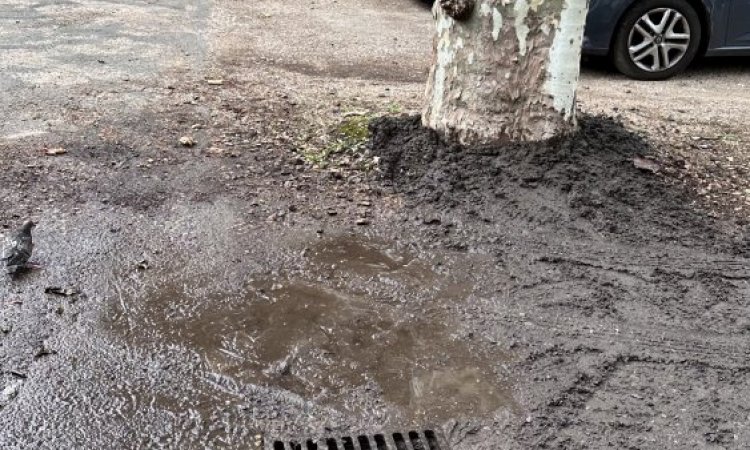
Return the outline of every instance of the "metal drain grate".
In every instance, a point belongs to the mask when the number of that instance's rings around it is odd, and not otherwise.
[[[318,440],[308,439],[304,440],[294,440],[287,442],[278,440],[274,441],[272,450],[450,450],[438,432],[431,429],[421,431],[416,431],[385,433],[370,435],[348,436],[337,438],[326,438]]]

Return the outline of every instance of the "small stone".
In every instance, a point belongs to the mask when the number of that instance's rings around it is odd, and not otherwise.
[[[55,156],[62,155],[67,153],[67,150],[63,148],[51,148],[46,150],[45,154],[51,156]]]
[[[195,145],[195,142],[193,138],[189,136],[184,136],[179,139],[179,141],[180,145],[188,147],[191,147]]]
[[[16,384],[11,384],[5,387],[0,393],[0,407],[7,405],[11,401],[17,396],[20,384],[21,383],[14,383]]]
[[[359,218],[356,220],[356,224],[362,226],[371,224],[370,223],[370,221],[368,219],[364,218]]]

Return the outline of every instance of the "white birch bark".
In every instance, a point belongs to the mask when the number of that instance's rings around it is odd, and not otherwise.
[[[471,14],[463,20],[453,20],[436,1],[433,11],[436,27],[432,68],[428,80],[422,119],[424,125],[436,130],[447,139],[466,144],[488,144],[511,140],[537,141],[572,132],[575,128],[575,95],[579,74],[579,64],[583,31],[588,5],[587,0],[477,0]]]

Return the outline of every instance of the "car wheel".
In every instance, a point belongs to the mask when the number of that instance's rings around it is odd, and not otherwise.
[[[660,80],[668,78],[684,70],[694,59],[699,49],[702,35],[701,22],[695,9],[685,0],[645,0],[638,3],[625,14],[616,33],[612,53],[614,65],[620,72],[632,78],[643,80]]]

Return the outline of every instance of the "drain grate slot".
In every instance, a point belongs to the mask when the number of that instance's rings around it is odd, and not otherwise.
[[[422,439],[417,432],[413,431],[409,432],[409,438],[412,444],[414,450],[429,450],[425,448],[425,447]]]
[[[399,450],[408,450],[403,435],[400,433],[394,433],[393,435],[393,439],[396,445],[396,449]]]
[[[370,443],[370,439],[366,436],[362,435],[357,438],[357,439],[359,443],[361,450],[373,450]]]
[[[433,431],[431,430],[426,430],[425,432],[425,436],[427,440],[430,450],[441,450],[440,444],[437,437]]]
[[[376,434],[374,437],[377,448],[377,450],[388,450],[387,447],[386,441],[384,435],[380,434]]]
[[[343,437],[342,439],[344,450],[355,450],[353,441],[351,437]]]
[[[449,450],[449,448],[438,432],[432,429],[427,429],[420,431],[416,430],[402,431],[397,431],[390,433],[380,433],[372,435],[345,436],[338,438],[330,437],[319,440],[309,439],[286,441],[276,440],[273,444],[272,450]]]

